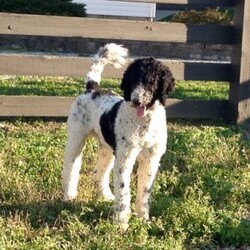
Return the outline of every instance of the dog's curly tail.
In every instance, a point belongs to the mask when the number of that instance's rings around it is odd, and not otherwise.
[[[109,64],[113,65],[115,68],[119,68],[123,66],[126,62],[126,59],[128,55],[128,49],[123,47],[122,45],[118,45],[114,43],[109,43],[99,49],[97,53],[94,57],[94,60],[92,65],[91,66],[86,78],[86,91],[88,92],[94,90],[98,88],[101,80],[101,75],[106,65]]]

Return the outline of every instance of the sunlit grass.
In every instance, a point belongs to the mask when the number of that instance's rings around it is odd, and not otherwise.
[[[3,95],[37,95],[56,96],[76,96],[84,92],[85,88],[84,79],[82,78],[66,78],[44,77],[12,77],[14,78],[0,79],[0,93]],[[171,95],[172,98],[187,99],[198,99],[211,100],[209,99],[227,100],[229,91],[229,84],[225,82],[212,82],[190,81],[177,81],[175,93]],[[120,84],[120,79],[103,79],[101,84],[102,88],[107,89],[111,89],[121,95],[122,93],[119,86]]]
[[[219,246],[240,247],[250,246],[250,141],[245,138],[244,132],[234,126],[216,122],[196,122],[182,121],[168,122],[168,149],[161,161],[161,165],[152,195],[151,222],[145,223],[133,216],[130,221],[130,227],[125,234],[121,234],[113,223],[112,215],[113,213],[112,204],[98,199],[94,187],[93,175],[98,145],[93,139],[89,139],[84,152],[79,189],[79,195],[76,201],[69,204],[61,202],[61,175],[66,137],[66,122],[56,122],[33,119],[17,119],[12,121],[4,120],[0,121],[0,249],[167,249],[215,249]],[[13,79],[1,80],[0,88],[1,94],[18,94],[75,96],[83,92],[83,83],[81,79],[66,78],[62,79],[17,77]],[[227,99],[228,84],[179,82],[174,97],[187,98]],[[118,82],[105,79],[102,86],[120,91]],[[137,173],[133,173],[133,188]],[[131,200],[135,200],[135,191],[133,190]]]
[[[249,237],[250,223],[247,219],[250,200],[250,153],[249,142],[243,139],[244,134],[234,127],[221,124],[215,126],[183,123],[169,123],[169,136],[168,149],[161,162],[161,167],[153,193],[151,214],[152,220],[151,224],[146,224],[135,218],[131,219],[129,232],[124,236],[117,233],[116,226],[112,224],[112,204],[98,200],[94,191],[93,175],[97,146],[95,141],[89,139],[85,152],[78,197],[77,201],[71,204],[65,204],[60,201],[61,195],[61,173],[63,161],[63,153],[66,137],[66,127],[65,123],[34,121],[28,122],[20,120],[12,122],[1,122],[0,137],[1,152],[0,173],[1,178],[0,187],[1,214],[0,223],[0,246],[16,249],[41,249],[44,244],[52,247],[47,249],[117,249],[116,246],[126,249],[145,248],[150,244],[154,249],[178,249],[207,246],[213,247],[217,244],[228,245],[244,245],[249,244]]]

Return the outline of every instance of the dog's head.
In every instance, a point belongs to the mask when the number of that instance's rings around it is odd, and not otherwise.
[[[168,94],[174,90],[175,81],[171,72],[168,67],[164,65],[159,61],[152,57],[136,59],[132,64],[129,65],[123,76],[121,87],[123,91],[125,101],[131,102],[131,106],[135,107],[137,109],[137,113],[139,117],[144,117],[146,111],[154,108],[155,103],[157,100],[164,106]]]

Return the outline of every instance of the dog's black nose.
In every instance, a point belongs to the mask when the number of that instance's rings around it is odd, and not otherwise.
[[[141,102],[137,99],[133,99],[132,101],[133,105],[138,106],[142,105],[141,104]]]

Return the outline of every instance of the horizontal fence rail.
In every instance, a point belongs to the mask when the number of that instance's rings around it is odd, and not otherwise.
[[[31,35],[65,37],[77,37],[109,39],[118,39],[143,41],[174,42],[184,43],[187,42],[191,43],[204,42],[208,43],[231,44],[232,42],[232,27],[228,26],[202,25],[187,25],[179,23],[154,22],[127,20],[123,20],[84,18],[46,16],[0,13],[0,34],[15,35]]]
[[[0,116],[5,117],[17,116],[34,117],[40,116],[41,117],[67,117],[71,105],[75,98],[73,97],[64,97],[26,96],[0,96]],[[214,101],[194,101],[188,100],[168,99],[166,104],[167,114],[169,118],[190,118],[207,119],[212,117],[216,119],[226,118],[227,116],[226,112],[224,111],[228,109],[228,101],[212,100]]]
[[[0,68],[0,74],[13,75],[21,75],[52,76],[59,76],[82,77],[86,75],[92,62],[92,58],[80,57],[75,57],[39,55],[27,55],[23,54],[19,55],[7,54],[0,54],[1,61]],[[176,80],[189,80],[232,81],[232,75],[231,64],[227,63],[215,63],[193,62],[187,62],[172,60],[162,60],[163,64],[169,67],[175,77]],[[120,69],[115,69],[111,66],[108,65],[103,72],[103,77],[117,78],[121,78],[126,67],[126,66]]]

